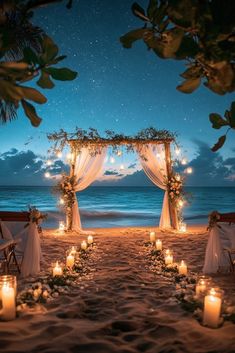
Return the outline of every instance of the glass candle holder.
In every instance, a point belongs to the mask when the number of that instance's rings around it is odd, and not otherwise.
[[[196,295],[198,298],[203,297],[205,296],[208,289],[211,285],[212,278],[208,276],[203,275],[203,276],[198,277],[195,290],[196,290]]]
[[[66,253],[66,267],[71,269],[74,265],[75,261],[75,256],[71,254],[71,250],[67,250]]]
[[[0,314],[0,319],[6,321],[14,320],[16,316],[16,303],[17,285],[16,276],[10,275],[2,275],[4,276],[0,276],[0,305],[1,309]]]
[[[203,323],[203,325],[205,325],[212,328],[216,328],[219,326],[220,322],[220,318],[222,302],[223,294],[224,292],[217,287],[215,288],[211,288],[207,293],[204,299]]]
[[[159,239],[157,239],[155,244],[156,246],[156,250],[161,251],[162,251],[162,241]]]
[[[152,231],[149,233],[150,241],[151,243],[152,241],[152,243],[156,241],[156,235],[154,231]]]
[[[88,246],[86,241],[84,239],[81,243],[81,248],[82,250],[86,250]]]
[[[170,265],[173,264],[173,251],[169,249],[166,249],[165,252],[165,263],[166,265]]]
[[[55,264],[54,262],[52,265],[52,273],[53,277],[58,276],[62,276],[63,274],[63,269],[61,265],[57,260]]]

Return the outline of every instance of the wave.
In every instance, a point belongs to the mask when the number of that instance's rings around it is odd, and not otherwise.
[[[208,219],[208,214],[198,214],[200,215],[196,215],[184,216],[185,221],[186,220],[190,220],[203,219]]]
[[[111,211],[92,211],[92,212],[81,209],[80,212],[82,218],[100,218],[104,219],[125,218],[137,218],[135,219],[142,218],[151,218],[156,217],[156,215],[148,213],[132,212]]]

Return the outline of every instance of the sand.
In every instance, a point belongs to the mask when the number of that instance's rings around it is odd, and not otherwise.
[[[122,353],[147,352],[147,353],[200,352],[223,353],[235,351],[235,326],[231,323],[226,321],[220,329],[212,329],[201,326],[191,313],[185,312],[173,296],[175,287],[169,279],[158,276],[149,270],[149,265],[144,254],[144,242],[149,239],[149,228],[123,229],[96,229],[95,239],[97,246],[89,261],[90,274],[81,279],[80,285],[74,287],[69,295],[62,295],[47,304],[20,315],[15,321],[0,323],[0,351],[5,353],[16,352],[40,352],[113,353],[117,352]],[[187,234],[162,233],[156,230],[165,247],[171,247],[178,261],[183,259],[188,263],[189,269],[200,273],[202,269],[205,250],[208,235],[203,227],[192,228]],[[67,235],[61,236],[55,235],[55,231],[51,230],[44,233],[42,240],[43,259],[42,270],[47,270],[49,265],[56,259],[63,260],[66,249],[71,245],[79,244],[85,237],[81,235]],[[214,280],[218,286],[224,289],[228,297],[235,299],[235,278],[233,274],[215,276]],[[19,280],[20,287],[25,286],[25,280]]]

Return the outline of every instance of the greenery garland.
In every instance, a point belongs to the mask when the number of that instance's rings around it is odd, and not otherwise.
[[[171,132],[167,130],[159,130],[152,127],[147,128],[140,131],[135,135],[131,136],[122,134],[118,134],[111,130],[106,130],[104,136],[102,136],[98,133],[97,129],[91,128],[84,130],[80,128],[76,127],[76,129],[73,133],[69,133],[62,129],[57,132],[51,133],[47,135],[48,138],[53,144],[49,152],[57,153],[62,151],[66,145],[72,141],[72,145],[74,149],[78,152],[84,147],[88,147],[91,154],[95,154],[100,153],[100,151],[103,146],[107,146],[107,143],[112,148],[114,153],[117,153],[120,144],[125,144],[125,148],[127,152],[134,151],[134,145],[143,145],[144,143],[153,142],[153,141],[161,143],[168,142],[175,142],[176,134]]]

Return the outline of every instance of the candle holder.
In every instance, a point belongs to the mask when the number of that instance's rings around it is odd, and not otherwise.
[[[167,265],[172,265],[173,263],[173,251],[169,249],[166,249],[164,253],[165,263]]]
[[[203,275],[199,277],[198,277],[195,289],[196,293],[196,297],[199,299],[203,300],[207,292],[209,287],[211,286],[212,278],[208,276]]]
[[[151,231],[149,234],[151,244],[152,242],[153,244],[156,240],[156,235],[154,231]]]
[[[66,251],[66,267],[71,270],[73,268],[75,261],[75,256],[71,254],[71,250],[72,249]]]
[[[92,234],[91,236],[90,234],[87,238],[87,243],[90,245],[92,245],[94,241]]]
[[[60,276],[64,275],[63,274],[63,268],[61,264],[57,261],[56,262],[52,264],[52,273],[53,277]]]
[[[86,241],[84,239],[81,243],[81,249],[85,251],[86,251],[86,250],[88,246]]]
[[[222,322],[221,313],[222,301],[224,293],[225,292],[220,289],[221,288],[215,287],[206,292],[208,293],[207,294],[204,299],[203,323],[204,326],[207,326],[211,328],[218,328]]]
[[[156,250],[161,251],[162,251],[162,241],[159,239],[157,239],[155,244],[156,246]]]
[[[1,320],[7,321],[14,320],[16,316],[16,301],[17,287],[17,283],[16,276],[10,275],[2,275],[4,276],[0,276],[0,308],[1,308],[0,312],[0,316]]]

